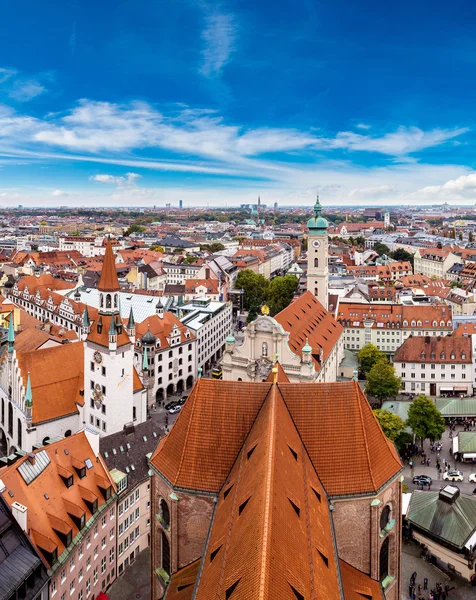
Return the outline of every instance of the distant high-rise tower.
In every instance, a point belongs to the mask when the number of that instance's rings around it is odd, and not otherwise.
[[[385,228],[389,228],[391,224],[390,221],[390,214],[387,210],[384,215],[384,226]]]
[[[261,205],[260,197],[259,195],[258,200],[257,209],[259,215],[260,211]]]
[[[309,231],[307,239],[308,243],[307,260],[308,264],[307,273],[307,289],[312,292],[324,307],[328,309],[328,237],[327,233],[328,223],[321,215],[322,208],[318,196],[314,208],[314,216],[310,218],[307,224]]]
[[[278,210],[278,202],[275,202],[274,205],[274,210]]]
[[[179,208],[182,209],[183,207],[183,200],[179,200]]]

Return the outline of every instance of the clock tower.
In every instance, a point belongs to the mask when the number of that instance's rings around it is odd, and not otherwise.
[[[317,195],[316,202],[314,206],[314,216],[310,218],[307,224],[309,229],[308,238],[308,249],[307,288],[319,301],[327,310],[328,306],[328,237],[327,233],[328,223],[321,215],[322,208]]]

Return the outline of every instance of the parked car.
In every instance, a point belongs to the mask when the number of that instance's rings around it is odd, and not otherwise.
[[[444,480],[453,481],[463,481],[464,477],[463,472],[455,470],[452,470],[445,473],[444,472],[443,478]]]
[[[426,485],[431,485],[432,483],[432,478],[426,475],[417,475],[413,477],[412,481],[414,484],[421,485],[421,484]]]
[[[171,408],[170,408],[168,412],[171,414],[179,413],[182,407],[180,405],[176,405]]]
[[[473,474],[470,474],[468,479],[470,483],[471,482],[476,482],[476,473],[471,473]]]
[[[165,409],[168,410],[172,409],[173,408],[179,404],[180,403],[176,401],[172,401],[165,405]]]

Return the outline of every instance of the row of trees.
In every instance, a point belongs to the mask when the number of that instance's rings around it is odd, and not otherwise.
[[[387,410],[377,408],[374,412],[387,438],[393,441],[399,449],[411,441],[411,437],[405,430],[410,427],[415,436],[421,439],[422,447],[425,439],[436,440],[440,439],[445,429],[445,421],[432,400],[421,393],[413,401],[409,409],[407,421],[403,421],[399,416]],[[401,379],[396,376],[394,368],[383,353],[374,344],[367,344],[360,351],[358,355],[361,375],[367,379],[366,393],[381,401],[387,398],[397,396],[401,386]]]
[[[252,321],[257,317],[260,307],[265,304],[269,307],[272,317],[290,304],[298,285],[298,281],[296,277],[292,275],[279,276],[270,281],[260,274],[258,274],[249,269],[241,270],[237,277],[235,287],[244,291],[244,309],[249,311],[248,322]]]
[[[376,242],[373,247],[373,250],[379,254],[379,256],[385,255],[397,261],[406,261],[411,263],[413,269],[414,262],[414,258],[413,254],[401,248],[397,249],[392,252],[388,246],[380,242]]]

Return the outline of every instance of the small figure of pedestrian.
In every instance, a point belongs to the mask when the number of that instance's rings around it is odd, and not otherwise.
[[[415,572],[417,571],[413,572],[412,576],[414,583],[416,580],[417,576],[417,572]]]
[[[427,590],[428,586],[428,579],[426,576],[424,579],[423,585],[423,589],[426,590]]]
[[[427,461],[427,466],[429,467],[431,463],[431,458],[428,458]]]
[[[422,589],[422,585],[420,584],[418,584],[418,593],[421,594]]]
[[[410,583],[409,588],[409,595],[411,599],[412,595],[414,587],[412,583]]]

